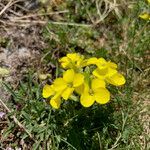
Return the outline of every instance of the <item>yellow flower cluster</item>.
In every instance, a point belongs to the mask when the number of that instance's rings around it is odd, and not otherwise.
[[[138,16],[142,19],[146,20],[150,20],[150,14],[146,12],[141,14]],[[150,4],[150,0],[147,0],[149,4]]]
[[[124,76],[120,74],[117,70],[117,66],[114,62],[107,61],[103,58],[99,58],[93,57],[94,58],[85,59],[84,56],[77,53],[70,53],[72,54],[67,54],[67,56],[61,58],[59,61],[61,64],[62,68],[67,70],[63,72],[63,76],[55,79],[52,85],[50,85],[46,84],[43,88],[43,97],[46,98],[50,98],[50,103],[53,108],[57,109],[60,107],[62,99],[67,100],[70,98],[73,93],[80,95],[80,103],[85,107],[89,107],[94,104],[95,101],[100,104],[106,104],[110,99],[110,93],[106,88],[106,84],[111,84],[117,86],[119,86],[125,84],[125,80]]]

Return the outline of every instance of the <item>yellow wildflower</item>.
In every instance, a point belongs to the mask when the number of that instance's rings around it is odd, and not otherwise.
[[[97,63],[96,64],[99,69],[107,69],[108,68],[117,69],[117,64],[114,63],[109,61],[108,62],[103,58],[99,58]]]
[[[85,107],[90,107],[95,101],[100,104],[104,104],[108,102],[110,99],[110,95],[109,91],[105,88],[105,82],[103,80],[97,79],[93,79],[91,82],[91,89],[88,84],[85,83],[84,86],[84,90],[82,94],[81,95],[80,100],[81,104]]]
[[[110,99],[110,93],[106,88],[106,83],[113,84],[111,85],[119,86],[125,84],[126,81],[123,75],[120,74],[117,70],[118,65],[112,62],[108,61],[107,61],[103,58],[98,58],[94,57],[87,59],[77,53],[70,53],[72,54],[67,54],[67,56],[61,58],[59,61],[64,69],[69,69],[63,73],[63,77],[56,78],[53,83],[54,84],[50,85],[46,84],[43,88],[43,92],[42,94],[44,98],[50,98],[50,104],[53,108],[57,109],[60,107],[61,103],[61,98],[65,99],[63,100],[68,100],[71,95],[72,95],[74,91],[79,95],[80,95],[80,100],[81,104],[85,107],[89,107],[94,104],[95,101],[100,104],[106,104]],[[94,65],[98,67],[91,73],[90,69],[89,65]],[[85,70],[84,74],[78,72],[84,72]],[[93,74],[95,78],[93,80]],[[85,68],[84,69],[85,66],[89,66]],[[42,76],[44,79],[45,77]]]
[[[149,4],[150,2],[150,0],[146,0],[148,1]]]
[[[69,69],[80,68],[83,64],[84,56],[82,55],[77,54],[79,53],[70,53],[72,54],[67,54],[67,56],[61,58],[59,61],[60,62],[62,67],[65,69]]]
[[[142,14],[140,14],[139,17],[145,20],[150,20],[150,14],[146,13]]]
[[[116,72],[117,74],[117,70],[111,68],[107,68],[101,69],[97,68],[92,72],[94,76],[99,77],[97,78],[105,80],[106,78],[111,76],[115,74]]]
[[[63,73],[63,78],[57,78],[54,82],[54,87],[55,91],[62,91],[61,95],[66,101],[69,98],[75,89],[77,87],[81,85],[82,83],[83,85],[84,80],[84,76],[80,73],[75,73],[73,69],[71,69],[67,70],[67,71]]]
[[[55,79],[54,83],[51,85],[46,84],[43,88],[43,92],[42,94],[44,98],[50,98],[48,97],[53,96],[50,100],[50,104],[51,104],[53,108],[58,109],[60,107],[61,101],[61,97],[63,97],[63,99],[67,100],[71,95],[75,89],[76,88],[82,84],[83,84],[84,80],[84,76],[83,75],[79,73],[75,73],[73,69],[71,69],[67,70],[67,71],[63,73],[63,78],[59,78]]]
[[[98,59],[95,57],[91,57],[93,58],[86,59],[86,65],[92,65],[93,64],[94,65],[98,63]]]
[[[47,84],[43,87],[43,91],[42,94],[44,98],[47,98],[55,94],[54,88],[53,85],[49,85]]]
[[[61,101],[61,91],[57,92],[59,91],[56,92],[54,88],[54,85],[50,85],[46,84],[43,88],[43,93],[42,94],[44,98],[50,98],[48,97],[53,96],[50,101],[51,106],[56,109],[58,109],[60,107]]]
[[[99,78],[100,79],[104,80],[108,83],[112,84],[116,86],[119,86],[125,84],[125,79],[119,72],[118,74],[117,68],[117,64],[114,63],[109,61],[108,62],[103,58],[98,58],[100,59],[95,60],[97,59],[93,59],[93,60],[89,62],[96,62],[95,65],[96,63],[97,67],[93,72],[93,75]]]
[[[91,64],[96,65],[97,65],[98,68],[103,69],[108,68],[108,67],[116,69],[117,68],[117,64],[114,63],[109,61],[108,62],[103,58],[99,58],[99,59],[95,57],[93,57],[86,60],[86,65],[93,65]]]
[[[123,75],[117,72],[117,73],[113,75],[106,78],[106,81],[110,84],[117,86],[121,86],[121,85],[125,84],[126,81]]]
[[[107,70],[102,69],[102,70],[98,68],[93,71],[93,75],[99,78],[99,79],[103,79],[104,80],[108,83],[113,85],[118,86],[125,84],[126,81],[125,80],[124,76],[117,72],[119,71],[116,70],[111,68],[105,69]]]
[[[60,107],[61,101],[61,92],[58,92],[51,98],[50,103],[53,108],[58,109]]]
[[[97,68],[93,71],[93,75],[101,79],[105,79],[110,76],[115,75],[113,74],[117,73],[117,69],[116,71],[117,67],[117,65],[116,64],[112,62],[108,62],[103,58],[99,58],[97,64],[96,62]]]

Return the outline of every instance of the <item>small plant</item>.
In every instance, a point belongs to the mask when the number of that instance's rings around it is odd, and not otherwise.
[[[71,100],[75,100],[79,101],[80,98],[80,103],[85,107],[89,107],[94,104],[95,101],[100,104],[105,104],[109,102],[110,98],[110,93],[106,87],[109,84],[116,85],[114,86],[119,86],[125,84],[125,80],[124,76],[117,71],[117,65],[111,61],[107,61],[103,58],[98,58],[94,57],[87,59],[84,58],[84,56],[77,53],[71,53],[66,56],[61,58],[59,61],[61,63],[61,67],[65,70],[63,73],[63,77],[56,78],[53,83],[54,84],[50,85],[46,84],[43,88],[43,97],[46,98],[50,99],[50,103],[52,107],[56,109],[60,108],[61,103],[63,98],[66,102],[69,98]]]

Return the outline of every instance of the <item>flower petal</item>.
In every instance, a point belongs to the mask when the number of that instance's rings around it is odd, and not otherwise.
[[[112,76],[106,79],[107,82],[113,85],[118,86],[125,84],[126,80],[125,80],[124,76],[119,73],[117,73]]]
[[[117,70],[116,69],[108,68],[108,71],[106,75],[108,77],[110,77],[117,73]]]
[[[61,98],[60,93],[58,93],[50,100],[50,104],[53,108],[58,109],[60,106],[61,102]]]
[[[98,69],[95,69],[92,73],[94,76],[99,78],[100,79],[105,79],[105,75],[106,75],[108,71],[107,67],[106,69],[102,69],[96,68]]]
[[[62,67],[65,68],[67,68],[70,62],[69,61],[68,57],[61,57],[63,58],[59,59],[59,63],[60,62]]]
[[[73,82],[73,87],[77,87],[81,85],[84,81],[84,75],[83,75],[79,73],[75,74]]]
[[[95,101],[93,96],[90,95],[86,92],[85,92],[81,95],[80,100],[81,104],[85,107],[91,107],[89,106],[93,105],[94,101]]]
[[[74,73],[75,74],[73,69],[70,69],[66,71],[63,73],[63,79],[68,83],[74,82],[73,81],[74,77]]]
[[[84,88],[84,84],[81,85],[75,88],[75,92],[81,95],[83,92]]]
[[[67,86],[67,83],[62,79],[64,78],[58,78],[54,80],[54,85],[53,83],[55,91],[60,91],[64,90]]]
[[[110,92],[105,88],[100,88],[94,91],[94,97],[97,103],[102,104],[106,104],[110,99]]]
[[[74,88],[68,88],[70,87],[66,88],[62,94],[63,99],[68,100],[68,99],[72,94],[74,90]]]
[[[83,55],[82,57],[81,55],[79,60],[77,60],[76,65],[77,69],[78,68],[85,66],[85,63]]]
[[[58,109],[60,106],[61,102],[60,98],[58,99],[52,99],[50,100],[50,104],[53,108]]]
[[[54,94],[54,90],[53,85],[49,85],[47,84],[43,87],[43,91],[42,94],[44,98],[47,98]]]
[[[78,61],[80,59],[80,55],[77,53],[69,53],[71,54],[67,54],[67,57],[72,61]]]
[[[80,68],[80,67],[85,65],[85,61],[84,64],[82,63],[84,59],[84,56],[77,53],[70,53],[69,55],[68,53],[66,57],[62,57],[59,61],[60,62],[62,67],[66,69],[67,68],[74,68],[75,67]]]
[[[100,64],[106,64],[108,62],[103,58],[99,58],[98,60]]]
[[[150,20],[150,15],[147,13],[143,13],[145,14],[140,14],[139,17],[145,20]]]
[[[91,84],[92,90],[94,90],[100,88],[100,87],[105,88],[105,84],[106,85],[104,80],[103,80],[96,78],[94,79],[93,79]]]
[[[86,65],[97,64],[98,60],[96,57],[91,58],[87,59]]]
[[[107,61],[103,58],[99,58],[97,63],[97,67],[100,69],[103,69],[107,67]]]
[[[108,67],[112,68],[113,69],[117,69],[118,66],[116,66],[118,65],[110,61],[108,62],[107,63]]]

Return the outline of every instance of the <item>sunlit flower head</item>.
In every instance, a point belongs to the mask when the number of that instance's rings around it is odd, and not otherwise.
[[[47,98],[55,94],[55,91],[53,85],[50,85],[46,84],[43,88],[43,90],[42,94],[44,98]]]
[[[105,79],[110,76],[115,75],[113,74],[117,73],[117,69],[116,71],[117,67],[118,66],[114,63],[109,61],[108,63],[104,58],[99,58],[97,64],[96,62],[97,68],[93,71],[93,75],[101,79]]]
[[[118,86],[125,84],[126,80],[125,80],[124,76],[119,73],[118,72],[117,70],[109,68],[105,70],[101,70],[98,68],[93,71],[93,75],[99,78],[99,79],[103,79],[104,80],[108,83],[113,85]]]
[[[106,78],[106,82],[113,85],[118,86],[124,85],[126,81],[123,75],[117,72],[118,73],[116,73],[113,75]]]
[[[82,94],[81,95],[80,100],[81,104],[85,107],[89,107],[94,104],[95,101],[100,104],[106,104],[110,99],[110,95],[109,91],[105,88],[105,82],[103,80],[97,79],[92,79],[91,84],[92,85],[88,85],[86,82],[84,85],[84,89]]]
[[[63,74],[63,78],[57,78],[54,82],[54,89],[57,91],[62,91],[61,97],[62,95],[63,99],[67,100],[71,95],[75,89],[76,88],[82,84],[83,84],[84,80],[84,76],[80,73],[75,73],[73,69],[70,69],[66,71]]]
[[[57,91],[54,89],[54,85],[50,85],[46,84],[43,88],[43,90],[42,94],[44,98],[48,98],[51,97],[50,102],[51,106],[56,109],[58,109],[60,107],[61,101],[61,91]]]
[[[119,72],[118,74],[117,68],[117,64],[114,63],[109,61],[108,62],[103,58],[99,58],[96,62],[97,67],[92,73],[94,76],[98,78],[106,81],[107,83],[112,84],[116,86],[119,86],[125,84],[125,79]]]
[[[82,67],[84,58],[84,56],[77,53],[70,53],[72,54],[67,54],[67,56],[61,58],[59,61],[60,62],[62,67],[65,69],[74,69]]]
[[[116,69],[117,68],[117,64],[114,63],[110,61],[106,61],[104,58],[100,58],[92,57],[93,58],[86,59],[86,65],[95,65],[100,69],[111,68]]]
[[[60,106],[63,100],[72,100],[70,99],[77,101],[78,98],[79,98],[81,104],[85,107],[90,107],[96,102],[100,104],[105,104],[109,102],[110,98],[110,92],[107,90],[106,85],[111,84],[117,86],[123,85],[126,81],[123,75],[118,72],[118,65],[110,61],[106,61],[104,58],[100,58],[92,57],[88,59],[84,59],[84,56],[77,53],[72,53],[70,54],[65,55],[67,56],[61,58],[59,61],[61,64],[62,68],[66,70],[65,72],[64,70],[62,77],[56,78],[53,83],[54,84],[50,85],[46,84],[43,88],[43,92],[42,93],[43,97],[48,99],[50,100],[50,104],[53,108],[57,109],[61,107]],[[77,99],[74,99],[75,96]]]
[[[56,93],[50,100],[50,104],[53,108],[57,109],[60,108],[61,102],[61,90],[60,92],[56,92]]]

